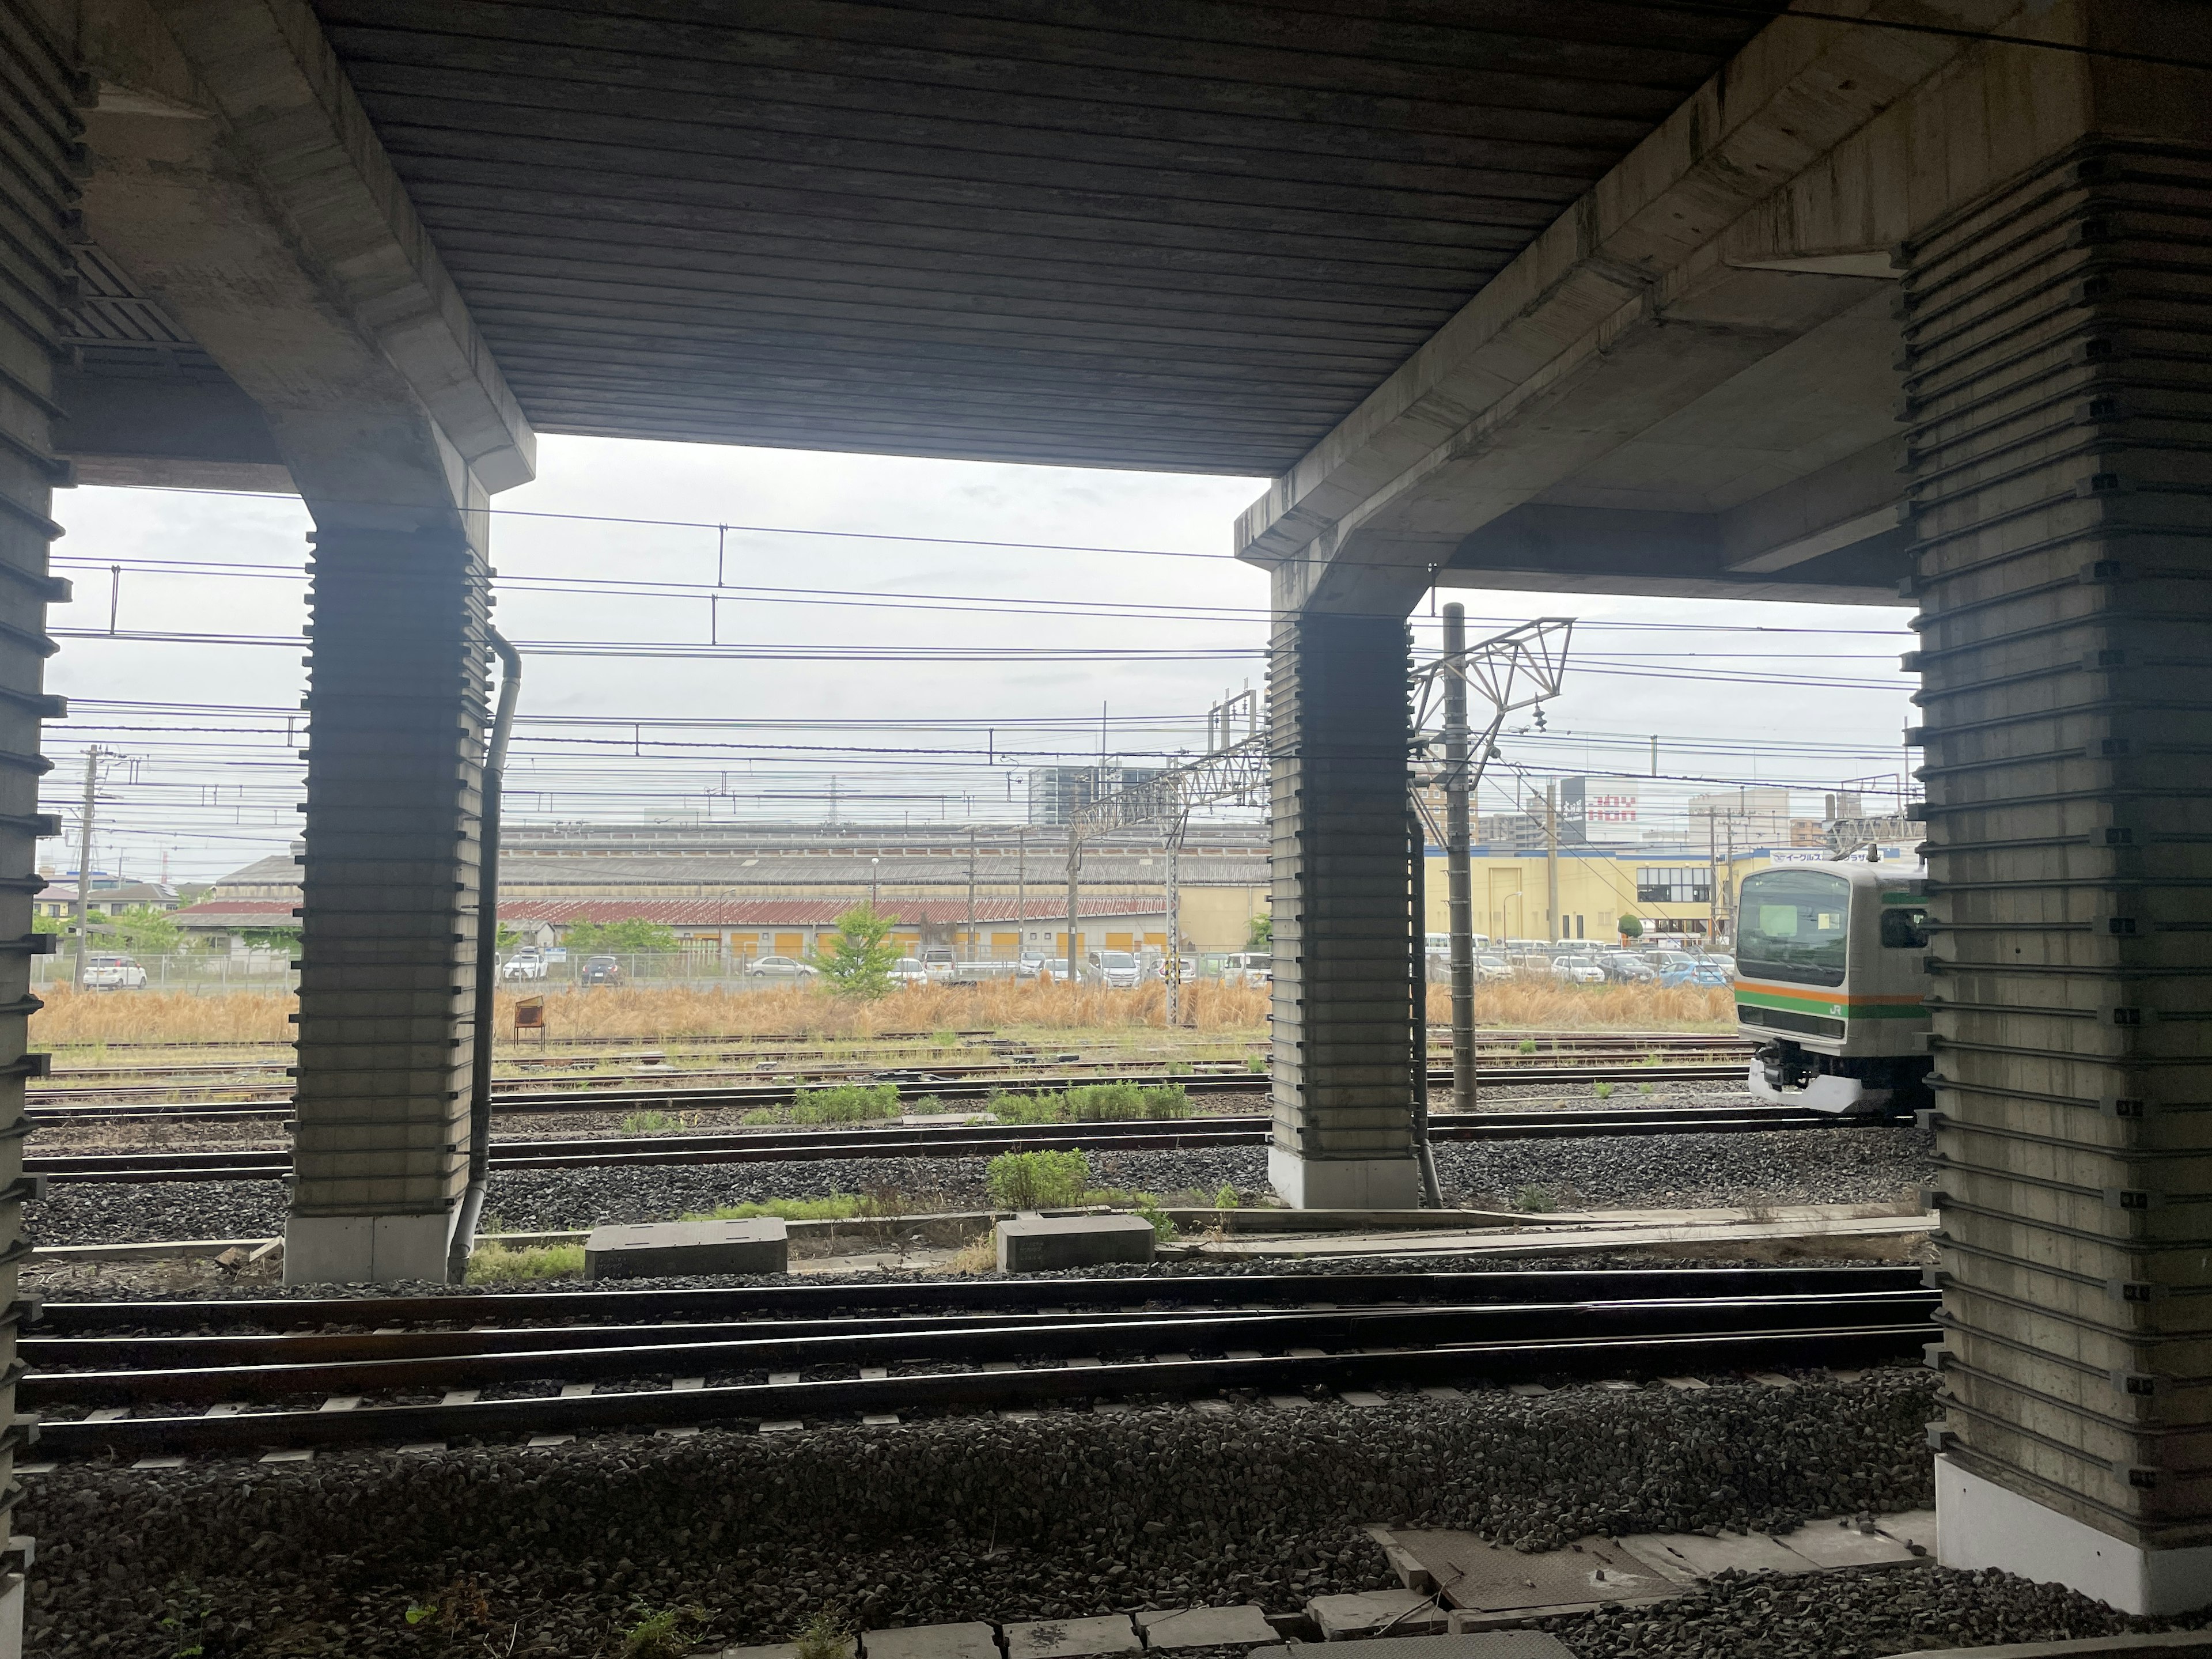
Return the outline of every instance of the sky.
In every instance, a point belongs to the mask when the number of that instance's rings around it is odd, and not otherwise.
[[[1267,578],[1229,556],[1233,521],[1266,481],[544,436],[537,481],[495,497],[491,543],[498,626],[525,651],[524,694],[507,787],[509,821],[744,820],[1008,823],[1022,819],[1030,767],[1095,761],[1102,747],[1134,765],[1202,748],[1208,707],[1262,677]],[[283,848],[299,827],[307,514],[296,498],[82,487],[57,497],[56,572],[75,582],[76,602],[52,611],[47,687],[71,699],[70,719],[48,726],[45,809],[64,814],[67,842],[42,845],[41,864],[73,871],[88,747],[100,749],[94,869],[201,882]],[[1485,811],[1547,776],[1651,771],[1650,737],[1660,738],[1658,777],[1641,784],[1650,818],[1693,790],[1784,782],[1814,795],[1849,778],[1899,772],[1909,681],[1898,669],[1905,611],[1456,590],[1474,640],[1536,616],[1578,620],[1563,694],[1545,708],[1542,732],[1516,714],[1485,791]],[[1417,655],[1434,654],[1440,629],[1424,604],[1414,618]]]

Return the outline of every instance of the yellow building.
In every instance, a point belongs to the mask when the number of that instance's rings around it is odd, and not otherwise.
[[[1742,878],[1773,861],[1765,849],[1712,859],[1679,848],[1561,849],[1556,859],[1558,917],[1550,915],[1551,862],[1542,852],[1492,854],[1478,848],[1470,860],[1475,933],[1494,940],[1564,939],[1620,939],[1620,918],[1632,915],[1644,923],[1644,932],[1705,939],[1730,937],[1731,898]],[[1431,846],[1427,857],[1425,895],[1428,932],[1446,932],[1449,915],[1448,873],[1443,852]]]

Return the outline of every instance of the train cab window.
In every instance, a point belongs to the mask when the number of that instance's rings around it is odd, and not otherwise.
[[[1925,909],[1918,907],[1887,907],[1881,911],[1880,926],[1881,944],[1886,948],[1923,949],[1928,945]]]
[[[1741,890],[1736,957],[1742,976],[1828,986],[1844,983],[1850,886],[1844,878],[1820,872],[1785,868],[1760,872],[1745,879]]]

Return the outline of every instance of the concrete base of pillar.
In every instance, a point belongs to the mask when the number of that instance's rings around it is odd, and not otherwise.
[[[0,1659],[21,1659],[23,1650],[23,1623],[27,1582],[21,1574],[10,1574],[0,1582],[5,1588],[0,1588]]]
[[[1418,1165],[1412,1158],[1350,1160],[1309,1160],[1278,1146],[1269,1147],[1268,1177],[1276,1192],[1294,1209],[1406,1210],[1421,1207],[1421,1188]]]
[[[446,1281],[448,1252],[459,1210],[440,1213],[349,1217],[290,1217],[286,1226],[283,1277],[288,1284],[342,1283],[384,1283],[404,1280]]]
[[[2033,1581],[2062,1584],[2128,1614],[2158,1616],[2190,1612],[2212,1604],[2212,1546],[2148,1550],[2106,1534],[1976,1474],[1940,1454],[1936,1459],[1938,1559],[1943,1566],[1969,1571],[1993,1567]]]

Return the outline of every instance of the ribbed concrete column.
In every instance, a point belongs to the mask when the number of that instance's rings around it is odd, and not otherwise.
[[[47,604],[68,598],[67,584],[47,576],[50,543],[63,532],[51,518],[52,486],[68,481],[68,466],[51,459],[53,378],[62,323],[76,279],[64,229],[83,164],[73,90],[78,78],[66,48],[30,12],[11,3],[0,9],[0,106],[8,109],[8,188],[0,189],[0,246],[8,250],[0,282],[0,1654],[21,1651],[25,1558],[15,1549],[12,1504],[21,1491],[13,1477],[18,1267],[28,1248],[22,1224],[25,1073],[27,1018],[42,1005],[29,994],[30,952],[52,939],[33,933],[32,899],[45,884],[35,873],[36,836],[58,833],[58,824],[38,816],[38,782],[50,765],[40,755],[40,719],[61,714],[60,701],[42,693],[43,662],[54,648],[46,635]]]
[[[312,570],[313,628],[295,1188],[286,1243],[286,1277],[294,1282],[441,1279],[466,1173],[466,1097],[475,1030],[473,977],[480,773],[486,714],[486,568],[459,532],[325,531],[318,534]]]
[[[1315,614],[1280,619],[1274,631],[1268,692],[1273,744],[1272,854],[1273,950],[1272,1183],[1298,1207],[1417,1207],[1419,1184],[1412,1148],[1412,916],[1407,810],[1409,641],[1402,622]]]
[[[1938,1482],[1943,1558],[2064,1582],[2129,1610],[2164,1611],[2212,1600],[2212,153],[2095,143],[2081,145],[1914,239],[1904,290],[1911,517],[1917,544],[1932,906],[1948,1409]]]

